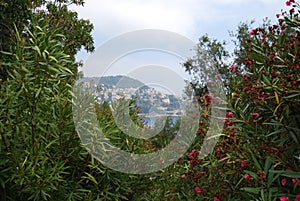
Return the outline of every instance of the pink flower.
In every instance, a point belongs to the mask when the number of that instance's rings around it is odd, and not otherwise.
[[[225,184],[227,183],[223,182],[221,183],[221,187],[223,187],[227,185]]]
[[[198,194],[200,194],[202,192],[201,188],[197,186],[197,187],[194,188],[195,192]]]
[[[257,113],[252,113],[252,117],[253,119],[257,119],[259,116],[259,114]]]
[[[221,201],[219,198],[215,197],[214,200],[215,201]]]
[[[254,35],[255,34],[255,30],[251,30],[249,33],[250,35]]]
[[[297,85],[297,81],[296,80],[292,80],[291,83],[291,85]]]
[[[300,185],[300,183],[298,178],[293,178],[292,181],[293,184],[297,184],[297,182],[299,187]]]
[[[242,160],[241,165],[242,168],[245,168],[247,165],[245,160]]]
[[[211,104],[212,95],[208,94],[205,94],[203,97],[205,100],[206,101],[205,106],[207,106]]]
[[[183,179],[187,178],[186,177],[186,174],[182,174],[181,177]]]
[[[290,199],[286,196],[282,196],[281,198],[280,196],[280,201],[288,201]]]
[[[260,179],[264,180],[265,178],[265,176],[264,171],[257,171],[257,175],[258,175]]]
[[[226,154],[221,154],[219,158],[220,160],[226,157]]]
[[[226,112],[226,118],[233,118],[233,113],[231,112]]]
[[[285,186],[287,182],[287,180],[285,178],[281,180],[282,187],[283,186]]]
[[[300,194],[296,195],[296,197],[295,201],[300,201]]]
[[[286,6],[290,6],[291,4],[290,0],[289,2],[288,0],[286,3]]]
[[[229,121],[225,119],[224,118],[223,123],[227,126],[232,126],[234,124],[234,120],[233,119]]]
[[[202,97],[207,101],[208,101],[213,97],[209,94],[206,94]]]
[[[249,180],[253,180],[253,179],[249,174],[245,174],[244,177],[245,179],[249,181]]]
[[[189,155],[189,158],[193,158],[198,152],[197,150],[192,150]]]
[[[231,69],[231,71],[236,69],[237,67],[234,65],[232,65],[229,69],[230,71]]]

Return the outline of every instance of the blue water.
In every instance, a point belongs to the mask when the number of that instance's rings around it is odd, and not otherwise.
[[[162,118],[160,117],[144,117],[143,119],[146,125],[150,126],[154,126],[154,125],[157,120],[162,121],[158,119]],[[178,116],[168,116],[171,117],[173,124],[177,123],[176,122],[180,117]]]

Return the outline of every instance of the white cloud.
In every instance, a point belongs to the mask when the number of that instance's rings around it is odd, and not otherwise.
[[[221,26],[225,26],[233,21],[237,24],[239,20],[246,18],[250,20],[254,18],[263,16],[277,9],[279,13],[279,8],[284,6],[283,0],[254,0],[250,1],[246,0],[187,0],[149,0],[145,1],[141,0],[108,0],[86,0],[85,7],[77,9],[81,17],[90,19],[94,23],[96,28],[95,33],[103,36],[101,37],[108,38],[126,32],[139,29],[148,28],[163,29],[176,32],[192,38],[198,37],[202,24],[218,24]]]
[[[79,12],[82,17],[91,19],[94,23],[97,29],[96,32],[104,35],[110,37],[114,35],[129,31],[146,28],[150,28],[163,29],[176,32],[187,35],[194,31],[195,23],[193,16],[187,13],[177,4],[155,1],[126,1],[116,0],[104,1],[88,0],[85,7],[80,9]]]
[[[85,7],[75,8],[79,13],[79,17],[91,20],[95,27],[94,36],[97,47],[107,40],[123,33],[135,30],[151,28],[156,29],[160,29],[172,31],[183,35],[195,41],[202,35],[206,33],[213,37],[223,40],[228,40],[228,30],[235,30],[240,21],[250,21],[254,18],[259,23],[266,17],[274,18],[276,13],[279,13],[281,8],[284,8],[285,3],[281,0],[184,0],[103,0],[86,0]]]

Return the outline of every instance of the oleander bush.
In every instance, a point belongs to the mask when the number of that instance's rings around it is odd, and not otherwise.
[[[7,56],[1,63],[7,70],[8,75],[6,80],[1,86],[0,91],[0,132],[1,136],[0,151],[1,158],[0,175],[0,200],[128,200],[134,189],[142,189],[147,185],[148,177],[142,177],[120,173],[106,168],[94,159],[82,145],[74,126],[72,112],[72,87],[76,78],[77,65],[69,55],[65,54],[60,40],[63,36],[59,29],[53,30],[49,28],[47,19],[42,18],[32,22],[32,27],[23,32],[15,30],[15,43],[10,52],[1,52]],[[113,128],[109,118],[105,119],[98,119],[109,129],[107,134],[113,136]],[[106,106],[99,107],[104,111]],[[136,113],[132,112],[133,118]]]
[[[248,200],[275,201],[300,200],[300,147],[299,106],[300,102],[299,33],[299,3],[292,1],[287,1],[285,5],[290,6],[290,10],[276,15],[279,23],[272,25],[266,22],[260,27],[250,30],[251,24],[241,24],[238,30],[235,56],[235,62],[231,65],[223,59],[228,55],[223,47],[224,43],[220,43],[205,36],[200,39],[199,47],[212,54],[216,65],[222,74],[214,77],[224,83],[228,106],[224,120],[224,129],[218,142],[213,152],[205,158],[199,159],[200,152],[210,124],[212,102],[215,94],[209,94],[208,88],[198,80],[204,78],[198,74],[202,72],[198,65],[199,55],[185,63],[184,68],[193,75],[192,87],[199,96],[198,100],[201,110],[197,137],[188,154],[179,159],[177,163],[167,168],[159,174],[158,180],[154,177],[153,188],[136,197],[134,200],[204,200],[224,201]]]
[[[224,134],[219,141],[211,155],[203,159],[198,158],[201,145],[190,152],[188,159],[189,169],[183,176],[183,180],[198,196],[193,200],[296,200],[300,200],[300,143],[300,129],[299,124],[300,116],[300,86],[299,49],[300,45],[299,18],[299,2],[289,1],[285,3],[292,8],[277,15],[278,24],[259,27],[248,31],[246,26],[241,26],[239,37],[243,36],[239,54],[245,56],[238,66],[233,64],[228,68],[227,79],[223,79],[229,87],[227,94],[228,108],[224,122]],[[205,127],[200,129],[200,139],[205,137],[209,123],[203,116],[199,123]],[[202,103],[207,103],[210,94],[204,94]],[[208,105],[202,104],[208,108],[203,114],[209,114],[210,109]]]

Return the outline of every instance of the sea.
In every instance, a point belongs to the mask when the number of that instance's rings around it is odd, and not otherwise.
[[[143,117],[143,118],[145,125],[152,127],[154,126],[156,121],[161,121],[161,118],[163,117]],[[172,119],[172,123],[175,124],[177,120],[181,119],[180,118],[180,116],[168,116]]]

